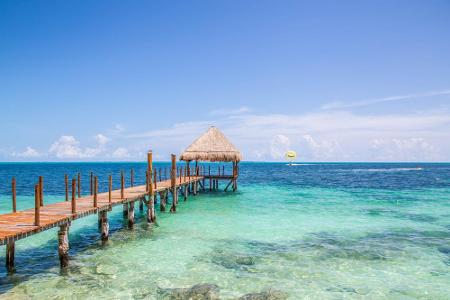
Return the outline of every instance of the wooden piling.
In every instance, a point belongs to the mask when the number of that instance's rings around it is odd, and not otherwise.
[[[147,183],[148,187],[148,192],[147,211],[147,223],[155,223],[156,219],[155,208],[155,199],[154,201],[155,196],[152,182],[151,181],[151,175]],[[159,201],[162,202],[162,201],[163,200]],[[164,208],[165,210],[165,205]]]
[[[155,168],[153,175],[154,187],[155,191],[157,188],[157,172]]]
[[[40,226],[40,195],[39,184],[36,184],[35,187],[35,220],[34,225],[36,226]]]
[[[72,214],[76,214],[76,179],[72,179],[72,191],[71,206]]]
[[[68,237],[69,227],[70,222],[65,224],[61,225],[59,230],[58,233],[58,252],[60,261],[60,265],[63,269],[69,265],[69,241]]]
[[[237,190],[237,183],[238,171],[239,173],[238,168],[238,163],[239,162],[235,161],[233,163],[233,185],[232,190],[235,191]]]
[[[16,211],[16,180],[14,176],[12,179],[12,210],[14,214]]]
[[[124,177],[124,173],[125,172],[121,171],[121,199],[125,198],[124,197],[124,184],[125,186]]]
[[[11,273],[14,271],[15,259],[15,241],[13,240],[11,241],[9,241],[6,245],[6,250],[5,265],[8,272]]]
[[[100,212],[100,220],[101,236],[101,240],[104,242],[108,240],[109,238],[109,224],[106,210],[104,210]]]
[[[133,168],[131,168],[130,173],[130,186],[133,187],[134,187],[134,172]]]
[[[170,172],[171,178],[171,189],[173,198],[172,205],[171,209],[169,210],[172,212],[176,212],[176,209],[178,198],[176,183],[176,155],[172,154],[171,155],[171,174]]]
[[[69,175],[65,174],[65,201],[67,202],[69,198],[69,189],[68,176]]]
[[[161,191],[163,192],[159,192],[160,198],[160,211],[162,212],[166,211],[167,195],[168,195],[167,191]]]
[[[110,204],[112,201],[112,175],[109,175],[109,183],[108,196],[108,200]]]
[[[93,196],[93,204],[96,209],[98,206],[98,178],[96,175],[94,178],[94,185],[93,189],[94,187]]]
[[[212,191],[212,185],[211,172],[211,168],[209,164],[208,168],[209,184],[209,190]]]
[[[128,216],[128,212],[129,208],[128,203],[123,203],[123,214],[124,218],[127,218]]]
[[[132,201],[127,204],[129,204],[128,213],[128,228],[132,229],[134,226],[134,201]]]
[[[40,206],[43,206],[44,205],[43,188],[43,177],[41,176],[39,176],[39,192]]]

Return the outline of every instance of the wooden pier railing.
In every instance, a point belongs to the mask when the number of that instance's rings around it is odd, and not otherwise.
[[[134,203],[139,200],[139,209],[144,210],[144,202],[147,208],[147,223],[156,223],[155,205],[159,194],[160,211],[165,211],[170,193],[172,200],[170,212],[176,213],[179,193],[187,200],[188,194],[197,194],[200,187],[206,191],[205,180],[209,178],[209,190],[217,190],[219,186],[219,180],[230,180],[225,189],[226,191],[231,184],[234,191],[237,187],[237,169],[233,164],[233,174],[226,176],[224,167],[218,169],[218,174],[211,174],[211,166],[196,166],[193,173],[188,163],[185,167],[176,167],[176,156],[172,154],[169,178],[165,169],[153,170],[152,152],[150,151],[147,156],[148,166],[146,172],[146,180],[144,185],[134,185],[134,169],[130,170],[130,187],[125,187],[125,173],[121,171],[120,184],[120,189],[112,190],[112,175],[108,176],[108,192],[98,193],[98,177],[90,172],[89,195],[81,196],[81,174],[79,173],[70,182],[67,174],[64,178],[65,186],[65,201],[49,204],[44,204],[44,178],[40,175],[35,188],[35,208],[20,211],[16,211],[16,179],[12,178],[12,213],[0,214],[0,245],[6,245],[6,267],[11,273],[14,269],[15,241],[22,239],[54,227],[59,226],[58,237],[58,251],[61,267],[67,266],[69,261],[68,256],[69,242],[68,235],[71,222],[77,219],[94,214],[98,214],[98,222],[102,241],[107,241],[109,236],[109,227],[107,214],[114,206],[123,205],[123,216],[128,219],[128,225],[131,229],[134,224]]]

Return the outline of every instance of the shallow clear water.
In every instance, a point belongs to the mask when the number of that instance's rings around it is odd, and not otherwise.
[[[210,283],[219,285],[221,299],[234,299],[245,294],[272,288],[288,293],[290,299],[308,298],[315,299],[369,298],[376,299],[407,299],[412,298],[449,299],[450,282],[450,164],[302,164],[289,167],[284,164],[262,163],[242,163],[238,193],[203,193],[181,203],[176,214],[158,213],[158,226],[148,227],[142,214],[137,211],[137,224],[133,230],[126,229],[119,206],[110,215],[110,241],[104,246],[99,240],[96,215],[73,222],[70,231],[70,268],[60,271],[57,253],[57,228],[16,242],[16,274],[7,275],[4,267],[0,267],[0,297],[25,298],[33,296],[37,298],[158,298],[158,289],[188,287],[198,283]],[[83,175],[83,190],[88,191],[88,172],[92,170],[100,177],[100,188],[105,189],[107,174],[135,168],[138,181],[142,181],[146,164],[0,164],[0,212],[10,211],[10,176],[18,178],[19,209],[33,206],[32,187],[38,175],[43,175],[46,189],[45,202],[62,200],[64,173],[74,174],[80,170]],[[0,261],[4,261],[5,248],[1,246]]]

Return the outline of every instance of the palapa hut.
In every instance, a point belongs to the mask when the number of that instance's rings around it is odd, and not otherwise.
[[[208,165],[208,172],[203,168],[203,174],[204,178],[209,179],[210,190],[219,188],[218,187],[219,180],[229,180],[229,182],[225,189],[226,191],[231,183],[232,185],[233,191],[237,189],[238,167],[238,163],[242,160],[242,155],[220,130],[213,126],[211,126],[208,130],[191,144],[181,155],[180,160],[186,161],[189,165],[190,161],[195,161],[195,168],[196,172],[200,172],[197,167],[199,161],[214,162],[233,162],[232,174],[226,175],[222,167],[222,174],[219,166],[217,174],[211,174],[211,169]]]

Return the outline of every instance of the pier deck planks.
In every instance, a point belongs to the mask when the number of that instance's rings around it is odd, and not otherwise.
[[[124,189],[124,198],[121,198],[121,189],[112,191],[112,199],[110,204],[108,197],[108,192],[98,194],[98,198],[97,207],[94,207],[93,195],[79,197],[76,201],[76,206],[77,210],[76,214],[72,214],[71,205],[71,200],[49,204],[40,207],[40,226],[34,226],[35,216],[35,209],[33,208],[13,213],[4,214],[0,215],[0,245],[4,245],[9,241],[14,241],[74,220],[80,218],[99,212],[97,211],[107,210],[114,206],[129,202],[135,201],[148,194],[145,185],[130,187]],[[203,176],[191,176],[190,179],[187,177],[177,177],[175,182],[177,187],[203,179]],[[171,189],[171,179],[158,182],[154,193]]]

